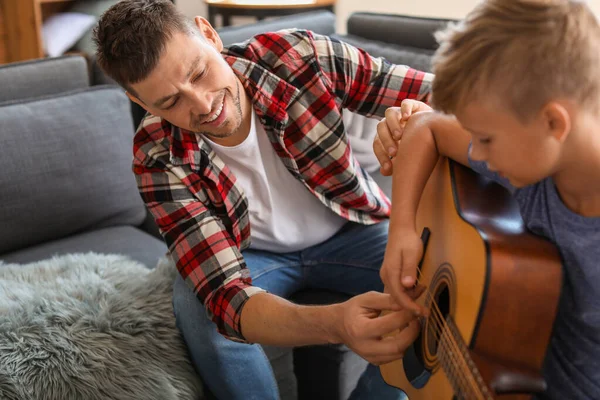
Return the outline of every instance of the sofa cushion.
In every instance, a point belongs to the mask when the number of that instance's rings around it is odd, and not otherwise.
[[[144,221],[146,210],[137,190],[131,167],[133,131],[128,99],[121,89],[109,86],[92,88],[60,95],[0,105],[0,205],[0,254],[67,236],[78,232],[116,225],[139,225]]]
[[[56,256],[60,256],[72,253],[85,253],[92,252],[100,254],[114,254],[123,255],[143,264],[149,268],[155,267],[159,259],[167,254],[167,248],[164,242],[139,229],[129,226],[121,226],[95,230],[45,243],[25,249],[0,255],[0,261],[20,264],[40,261]]]
[[[65,57],[52,58],[9,64],[0,67],[0,102],[19,100],[64,92],[87,87],[89,86],[88,68],[85,58],[78,56],[63,56]]]

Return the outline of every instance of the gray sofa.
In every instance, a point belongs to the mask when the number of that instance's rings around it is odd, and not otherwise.
[[[68,57],[0,66],[0,147],[4,153],[0,161],[0,261],[22,263],[40,260],[58,254],[88,251],[123,254],[152,267],[168,250],[139,197],[131,171],[131,143],[135,127],[144,114],[132,105],[120,89],[112,85],[92,61],[90,66],[83,57]],[[442,20],[358,13],[348,19],[348,35],[335,35],[335,16],[328,12],[317,12],[270,20],[246,26],[222,29],[220,33],[225,44],[242,41],[257,33],[285,28],[301,28],[336,37],[363,48],[377,56],[384,56],[391,61],[427,70],[436,44],[431,34],[448,21]],[[274,369],[283,399],[346,399],[367,363],[343,346],[317,346],[292,349],[264,347]],[[374,132],[375,122],[348,113],[345,120],[358,152],[365,153],[365,163],[369,162],[368,146]],[[346,295],[319,291],[304,291],[293,296],[295,301],[307,304],[323,304],[346,300]],[[388,194],[391,182],[378,174],[374,165],[369,168]]]

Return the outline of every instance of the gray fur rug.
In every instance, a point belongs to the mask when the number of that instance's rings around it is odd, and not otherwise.
[[[172,283],[177,270],[164,260],[152,271],[126,257],[89,253],[63,256],[26,265],[0,264],[0,399],[15,400],[45,399],[76,400],[115,399],[124,400],[175,399],[194,400],[203,398],[202,385],[187,356],[186,349],[176,327],[172,309]]]

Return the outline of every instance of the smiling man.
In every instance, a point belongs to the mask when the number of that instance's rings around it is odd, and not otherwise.
[[[188,22],[168,0],[124,0],[105,12],[95,32],[98,60],[104,71],[126,89],[131,99],[150,112],[135,134],[133,167],[142,198],[154,216],[180,274],[174,285],[174,308],[177,321],[198,372],[212,392],[221,399],[275,399],[279,397],[272,370],[260,347],[249,343],[295,346],[330,343],[344,343],[374,365],[399,358],[419,331],[413,314],[399,308],[383,290],[379,274],[386,244],[390,202],[353,157],[342,120],[344,108],[369,116],[383,117],[385,110],[407,98],[423,99],[429,91],[432,76],[405,66],[395,66],[346,44],[307,31],[293,30],[259,35],[246,42],[225,49],[217,33],[203,17]],[[307,287],[322,288],[356,295],[344,303],[327,306],[298,306],[284,299],[294,292]],[[404,394],[384,384],[375,366],[370,365],[352,394],[353,398],[397,399]],[[399,334],[383,339],[384,335],[399,329]],[[378,318],[383,309],[391,313]]]

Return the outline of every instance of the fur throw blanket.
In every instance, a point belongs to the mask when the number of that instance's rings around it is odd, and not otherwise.
[[[43,399],[70,400],[121,399],[126,400],[174,399],[195,400],[203,398],[202,385],[188,358],[186,348],[175,325],[172,306],[172,285],[176,272],[174,265],[162,260],[153,271],[123,256],[88,253],[67,255],[26,265],[0,263],[0,399],[15,400]]]

